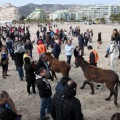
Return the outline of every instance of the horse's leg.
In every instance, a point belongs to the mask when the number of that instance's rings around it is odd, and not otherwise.
[[[94,92],[94,86],[92,82],[88,82],[88,83],[90,86],[92,91],[91,93],[93,96]]]
[[[89,83],[87,82],[89,81],[85,80],[82,87],[80,88],[83,89],[84,89],[85,85]]]
[[[114,102],[116,106],[117,104],[117,97],[118,95],[116,90],[115,89],[115,84],[114,84],[110,86],[109,84],[106,84],[106,87],[110,90],[110,94],[108,98],[104,99],[107,101],[109,101],[114,94]],[[117,84],[117,83],[116,82],[116,84]]]
[[[110,90],[110,96],[109,94],[108,98],[105,99],[106,101],[110,101],[111,98],[114,93],[113,94],[113,90]]]
[[[52,75],[52,81],[54,81],[55,73],[52,69],[51,71]]]
[[[54,71],[54,75],[56,79],[57,81],[58,79],[55,72]]]

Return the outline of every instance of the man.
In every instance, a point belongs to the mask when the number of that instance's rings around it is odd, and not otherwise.
[[[87,48],[90,53],[89,58],[89,63],[92,65],[97,66],[97,62],[99,58],[99,56],[98,54],[95,50],[94,51],[92,46],[88,46]]]
[[[67,83],[66,88],[65,86],[65,91],[63,93],[59,94],[55,94],[55,96],[53,98],[51,105],[51,115],[54,120],[83,120],[83,114],[82,114],[80,101],[76,98],[75,99],[77,85],[73,80],[69,80]]]
[[[26,43],[24,47],[26,49],[24,50],[29,49],[31,53],[31,58],[32,56],[32,52],[33,46],[29,39],[28,40],[27,38]]]
[[[78,37],[79,49],[80,47],[81,54],[79,55],[83,56],[84,54],[84,38],[82,32]]]
[[[39,57],[42,53],[46,53],[46,50],[47,52],[45,45],[41,42],[43,41],[38,41],[37,52],[38,50]]]
[[[59,56],[61,52],[61,48],[59,42],[59,40],[56,40],[54,46],[53,47],[53,51],[52,52],[54,56],[54,58],[59,59]]]
[[[47,72],[45,68],[41,67],[43,68],[40,68],[39,73],[40,74],[36,76],[36,84],[39,91],[40,101],[40,120],[47,120],[45,111],[47,108],[47,112],[49,115],[50,111],[51,99],[52,92],[51,91],[51,86],[49,82],[47,80],[46,76]]]
[[[6,39],[6,43],[8,50],[10,54],[10,56],[12,56],[13,46],[13,42],[8,36]]]
[[[51,79],[52,81],[51,73],[50,75],[50,70],[45,58],[45,53],[42,53],[44,54],[40,54],[42,55],[40,56],[35,68],[36,73],[38,76],[39,72],[39,70],[42,66],[43,67],[47,70],[47,75],[46,73],[47,79]]]
[[[16,49],[13,55],[13,56],[15,60],[15,64],[19,75],[21,81],[23,81],[24,75],[22,65],[23,67],[23,56],[25,52],[24,48],[19,44],[18,44]]]
[[[39,29],[36,33],[37,39],[39,39],[40,31],[39,33]]]
[[[89,63],[92,65],[97,67],[97,62],[99,58],[99,57],[98,53],[94,50],[93,50],[92,46],[88,46],[87,48],[90,53],[89,58]],[[97,84],[97,89],[99,89],[103,86],[101,84]]]
[[[88,28],[87,30],[84,34],[85,40],[85,46],[89,45],[88,44],[88,42],[90,38],[90,33]]]

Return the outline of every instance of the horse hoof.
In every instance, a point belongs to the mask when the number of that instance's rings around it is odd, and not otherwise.
[[[107,98],[104,100],[109,101],[110,101],[110,98]]]
[[[90,94],[93,95],[95,93],[93,92]]]
[[[81,87],[81,89],[84,89],[84,87]]]

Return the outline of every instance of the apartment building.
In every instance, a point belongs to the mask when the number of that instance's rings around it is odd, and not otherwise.
[[[6,5],[0,7],[0,21],[8,21],[19,20],[21,17],[21,15],[17,7],[13,6],[9,3],[8,4],[4,4]]]
[[[118,5],[96,5],[94,6],[90,7],[92,6],[85,8],[83,8],[76,13],[76,19],[78,20],[82,20],[83,17],[88,17],[86,18],[91,19],[102,18],[102,17],[106,19],[109,19],[112,14],[120,14],[120,6]]]
[[[36,8],[26,19],[41,19],[41,20],[49,18],[48,17],[48,13],[43,10],[39,9]]]

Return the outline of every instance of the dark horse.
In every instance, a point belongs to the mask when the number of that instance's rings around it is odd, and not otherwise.
[[[49,67],[51,68],[52,74],[53,79],[55,76],[55,72],[63,74],[61,75],[63,76],[69,76],[69,72],[71,68],[69,64],[65,61],[61,61],[53,57],[50,53],[46,53],[46,59],[49,63]]]
[[[89,64],[89,63],[85,61],[83,57],[79,56],[78,59],[77,57],[75,63],[76,67],[79,67],[79,65],[82,69],[87,80],[85,81],[84,82],[82,87],[81,88],[81,89],[85,89],[84,88],[86,84],[90,85],[92,92],[91,94],[94,94],[94,89],[93,82],[98,83],[103,83],[101,84],[105,83],[107,88],[110,90],[110,94],[108,98],[104,99],[107,101],[109,101],[111,98],[113,94],[114,96],[114,102],[116,106],[117,104],[118,89],[119,81],[119,77],[117,73],[111,70],[108,70],[100,68],[94,66]]]

